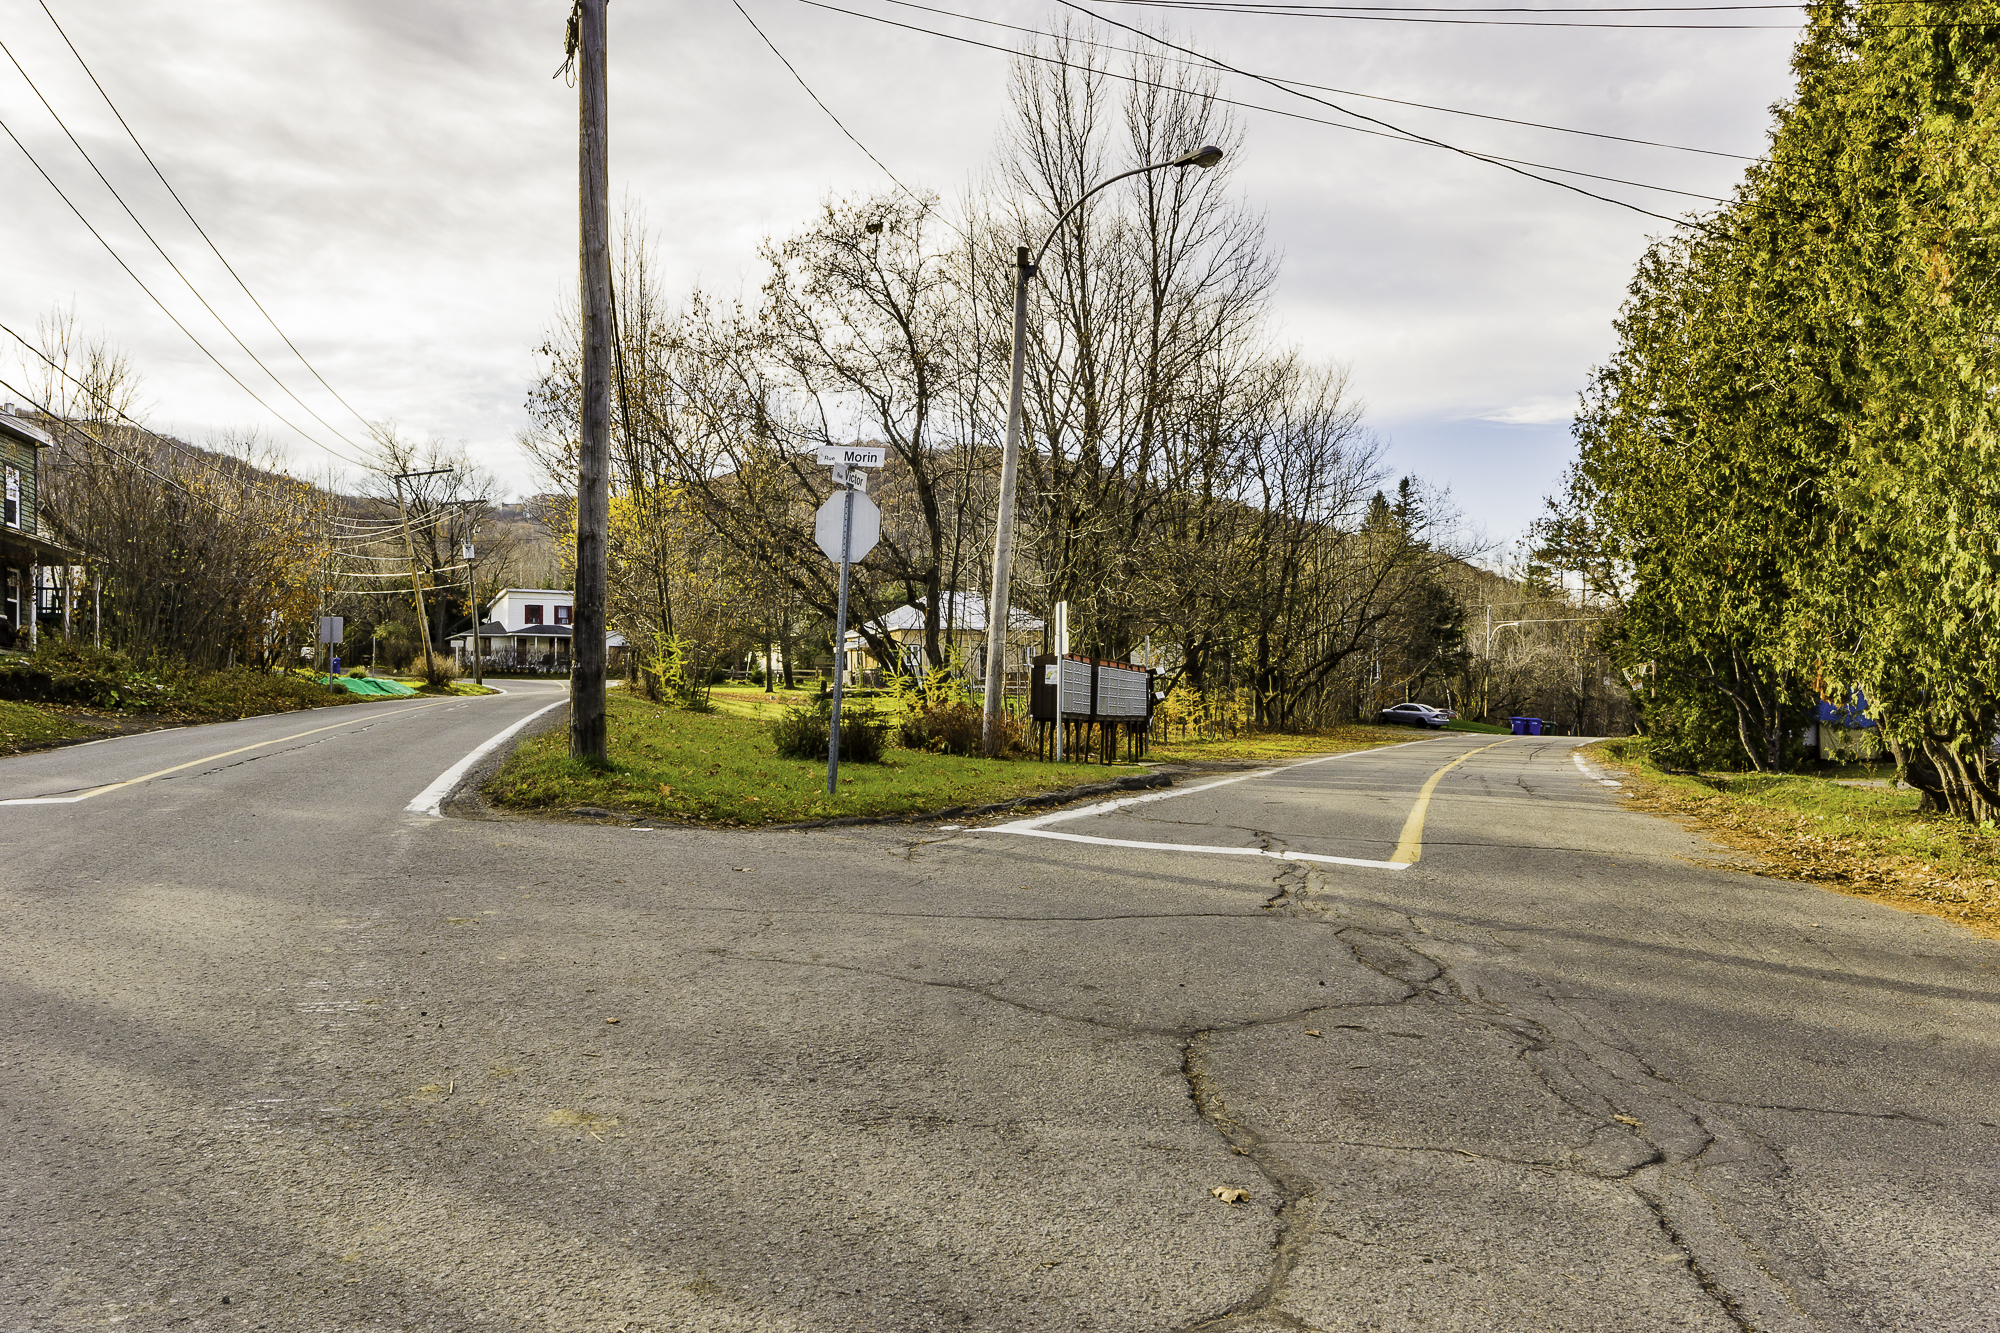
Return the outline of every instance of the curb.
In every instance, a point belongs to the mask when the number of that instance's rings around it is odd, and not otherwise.
[[[1173,786],[1173,778],[1164,772],[1122,778],[1106,783],[1090,784],[1054,792],[1043,793],[980,806],[955,806],[917,814],[842,817],[763,826],[759,831],[788,831],[889,824],[906,824],[961,817],[974,818],[1003,813],[1018,809],[1060,805],[1093,796]]]
[[[594,806],[526,811],[493,806],[480,794],[477,813],[468,808],[470,800],[455,811],[447,801],[447,812],[475,818],[545,820],[585,819],[724,832],[757,833],[900,824],[907,825],[952,818],[980,818],[1016,810],[1057,806],[1088,798],[1175,785],[1173,777],[1162,771],[976,806],[953,806],[931,811],[877,816],[852,816],[744,827],[677,821]],[[473,778],[471,774],[458,790],[465,793]]]

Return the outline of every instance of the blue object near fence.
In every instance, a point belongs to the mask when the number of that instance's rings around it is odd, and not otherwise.
[[[1827,700],[1818,701],[1816,712],[1816,721],[1848,730],[1868,729],[1877,727],[1877,722],[1866,715],[1867,701],[1859,689],[1851,691],[1848,702],[1840,704]]]

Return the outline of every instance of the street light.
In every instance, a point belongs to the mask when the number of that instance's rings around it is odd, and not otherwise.
[[[1089,189],[1060,214],[1031,258],[1028,246],[1017,247],[1011,379],[989,608],[988,644],[985,671],[984,751],[989,757],[998,753],[1007,626],[1010,618],[1010,587],[1015,491],[1018,466],[1028,281],[1037,274],[1043,256],[1062,226],[1091,196],[1120,180],[1158,170],[1189,167],[1210,168],[1224,157],[1223,149],[1210,144],[1168,161],[1139,167],[1103,180]]]

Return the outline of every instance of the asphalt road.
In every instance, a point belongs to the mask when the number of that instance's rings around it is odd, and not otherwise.
[[[477,744],[559,697],[543,686],[493,699],[372,705],[133,737],[0,761],[0,1329],[369,1330],[1963,1330],[2000,1328],[2000,946],[1936,921],[1741,872],[1677,826],[1631,811],[1558,740],[1447,735],[1098,809],[969,830],[909,825],[753,835],[438,816],[408,809]]]

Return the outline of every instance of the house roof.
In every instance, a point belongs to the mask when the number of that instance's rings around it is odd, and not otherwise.
[[[12,410],[0,411],[0,429],[25,441],[37,448],[53,447],[53,438],[40,427],[17,415]],[[8,404],[9,410],[14,405]]]
[[[490,621],[482,623],[479,633],[483,638],[551,638],[566,639],[571,637],[572,627],[567,625],[530,625],[519,628],[509,628],[497,622]],[[467,638],[467,631],[462,629],[449,636],[450,640]]]
[[[942,594],[942,620],[956,629],[981,633],[986,631],[988,623],[988,602],[984,595],[959,592]],[[913,602],[892,610],[878,622],[886,632],[921,631],[924,625],[924,607]],[[1043,620],[1028,613],[1017,605],[1009,607],[1009,629],[1038,631],[1043,628]]]

